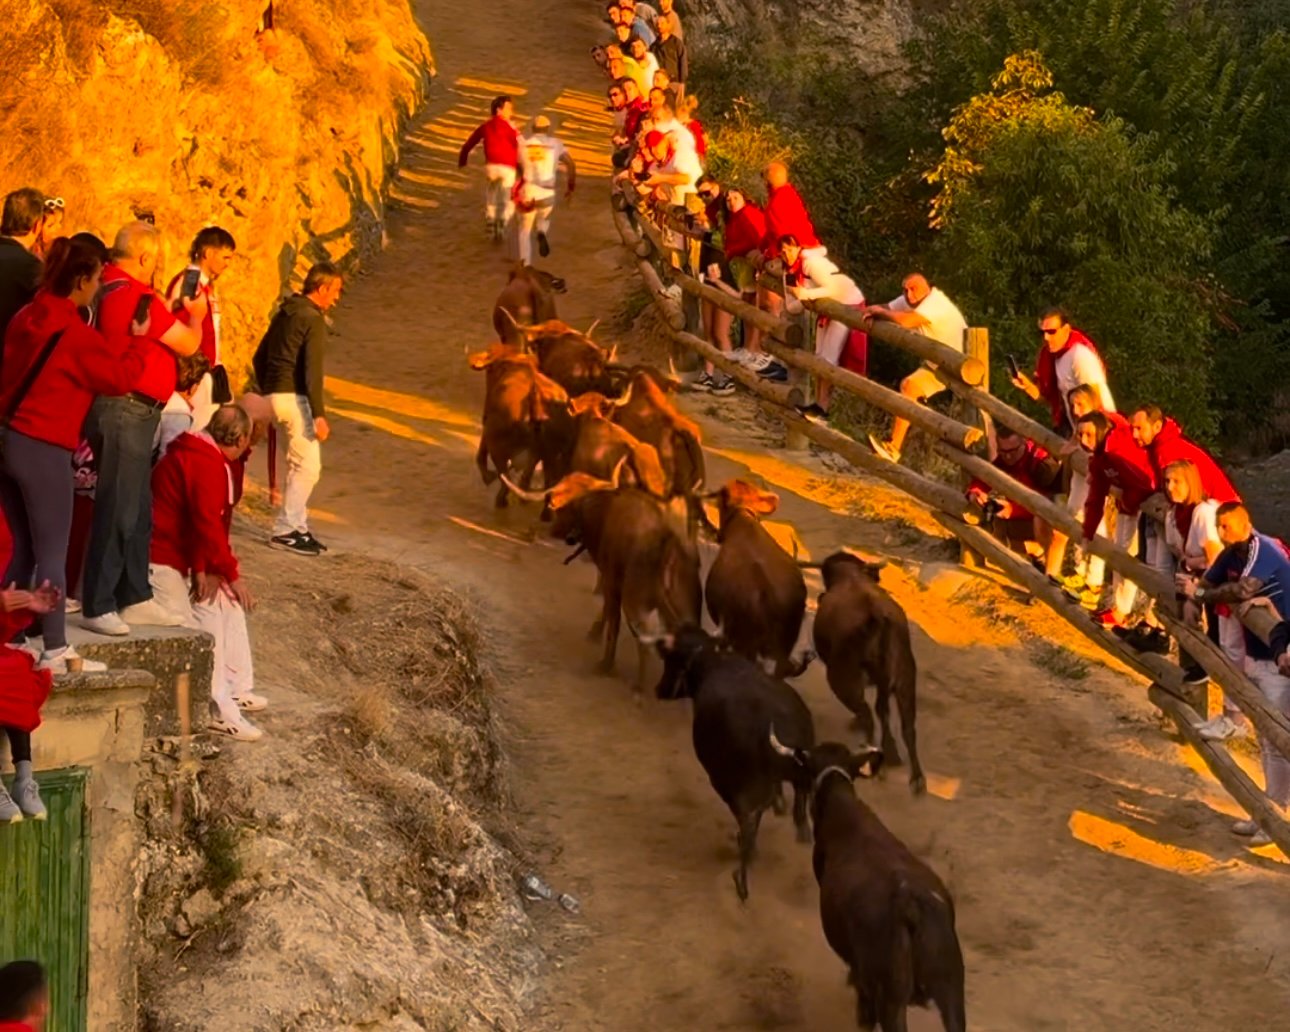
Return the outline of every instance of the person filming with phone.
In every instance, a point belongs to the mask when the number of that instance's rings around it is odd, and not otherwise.
[[[199,231],[193,241],[189,251],[190,264],[170,281],[166,294],[172,310],[181,321],[187,322],[189,315],[184,303],[202,295],[207,301],[206,312],[200,324],[201,334],[200,350],[205,355],[210,371],[205,374],[189,401],[192,414],[192,428],[196,433],[203,429],[210,417],[219,406],[232,400],[227,374],[220,362],[221,313],[215,284],[231,263],[236,247],[235,239],[228,231],[216,226],[208,226]]]
[[[1083,332],[1072,326],[1066,312],[1058,307],[1049,307],[1039,315],[1039,330],[1042,340],[1036,360],[1036,370],[1033,380],[1016,368],[1011,383],[1033,400],[1045,402],[1049,407],[1053,428],[1064,435],[1069,435],[1076,424],[1066,399],[1076,386],[1087,385],[1097,390],[1102,410],[1114,411],[1115,405],[1107,384],[1106,370],[1094,344]]]
[[[97,460],[98,474],[94,512],[83,580],[83,626],[96,633],[122,637],[130,632],[130,623],[173,625],[173,618],[153,602],[148,579],[148,559],[151,530],[151,456],[161,412],[174,392],[177,376],[176,356],[190,356],[202,346],[202,328],[209,306],[204,294],[181,302],[188,319],[180,321],[154,289],[161,262],[162,236],[153,224],[137,221],[124,226],[115,237],[112,262],[103,270],[97,313],[98,330],[109,338],[132,335],[132,327],[147,325],[138,345],[144,359],[141,370],[125,392],[97,397],[86,421],[86,439]]]

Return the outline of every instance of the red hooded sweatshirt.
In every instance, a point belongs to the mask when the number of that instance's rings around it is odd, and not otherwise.
[[[494,115],[474,130],[465,142],[459,153],[458,167],[464,167],[472,150],[483,140],[485,163],[519,168],[519,134],[511,123],[499,115]]]
[[[10,727],[30,733],[41,724],[40,711],[50,692],[53,679],[49,671],[35,670],[33,657],[28,652],[0,646],[0,727]],[[8,641],[20,630],[31,624],[34,614],[23,608],[13,612],[0,612],[0,640]],[[9,1027],[0,1022],[0,1032]]]
[[[152,473],[153,523],[149,562],[170,567],[185,575],[198,572],[215,574],[230,582],[238,580],[239,566],[230,546],[228,529],[235,497],[233,470],[209,434],[187,432],[176,437]]]
[[[1106,413],[1113,425],[1104,442],[1089,458],[1089,489],[1083,517],[1084,538],[1092,540],[1103,517],[1105,502],[1112,487],[1118,487],[1121,493],[1117,503],[1118,512],[1136,518],[1141,504],[1155,491],[1156,481],[1149,455],[1133,438],[1128,422],[1118,413]]]
[[[9,425],[15,430],[32,438],[72,451],[79,443],[82,425],[96,395],[119,396],[131,391],[146,365],[143,348],[151,343],[145,338],[114,334],[106,335],[82,322],[74,302],[43,290],[13,318],[5,335],[3,368],[0,372],[0,412],[6,411],[13,394],[36,358],[55,332],[63,333]]]
[[[760,247],[766,232],[766,220],[764,211],[750,202],[746,202],[738,212],[728,214],[724,230],[724,248],[726,259],[741,258]]]
[[[792,184],[786,184],[770,192],[765,212],[766,218],[766,231],[763,241],[762,252],[768,258],[778,257],[778,241],[781,236],[790,235],[795,237],[803,249],[812,249],[820,246],[812,221],[800,196]]]
[[[1240,495],[1214,459],[1205,449],[1184,437],[1178,424],[1173,418],[1165,418],[1161,431],[1146,449],[1155,472],[1158,482],[1162,484],[1165,468],[1172,463],[1185,460],[1192,462],[1197,467],[1204,492],[1207,497],[1221,503],[1240,500]]]
[[[1051,499],[1060,479],[1061,466],[1047,451],[1033,441],[1027,439],[1025,452],[1014,465],[1008,465],[998,458],[991,463],[1024,486]],[[1034,515],[1018,503],[1012,502],[1013,510],[1010,519],[1031,519]],[[969,484],[967,490],[969,494],[975,489],[990,495],[992,489],[985,481],[975,478]]]

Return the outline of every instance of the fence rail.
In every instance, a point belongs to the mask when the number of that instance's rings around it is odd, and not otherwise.
[[[1225,789],[1290,857],[1290,823],[1221,746],[1201,739],[1192,726],[1205,704],[1184,686],[1179,668],[1158,655],[1138,653],[1092,621],[1036,568],[1000,543],[992,534],[966,520],[968,505],[962,490],[874,455],[871,449],[835,429],[819,426],[801,418],[793,407],[804,400],[798,386],[770,384],[694,333],[669,285],[762,329],[764,348],[791,369],[803,371],[891,415],[903,418],[932,438],[934,451],[966,474],[983,480],[992,491],[1026,508],[1069,537],[1082,539],[1082,523],[1064,507],[1023,485],[977,453],[984,437],[981,430],[917,404],[894,391],[803,351],[805,336],[799,324],[769,314],[700,281],[685,269],[693,233],[665,220],[657,226],[650,211],[617,191],[613,196],[613,221],[665,323],[674,343],[711,362],[749,390],[759,403],[782,419],[787,430],[839,455],[856,467],[898,488],[927,507],[932,517],[969,550],[981,555],[1109,655],[1147,680],[1149,700],[1169,716]],[[1208,636],[1178,619],[1173,581],[1105,538],[1097,537],[1086,547],[1118,574],[1133,582],[1156,603],[1158,618],[1270,744],[1290,757],[1290,720],[1268,704],[1262,693]],[[939,378],[972,410],[1034,440],[1055,455],[1061,455],[1068,441],[980,388],[989,377],[986,363],[898,326],[829,300],[803,301],[804,308],[854,328],[935,366]],[[1276,619],[1255,609],[1241,618],[1247,628],[1266,641]],[[1087,455],[1080,451],[1060,457],[1072,470],[1087,474]],[[776,281],[764,277],[761,284],[776,290]],[[681,244],[671,247],[669,234]]]

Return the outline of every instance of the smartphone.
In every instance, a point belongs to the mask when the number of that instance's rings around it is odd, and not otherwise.
[[[196,268],[190,268],[185,271],[181,286],[180,297],[185,298],[192,299],[196,297],[200,284],[201,270]]]
[[[1013,378],[1020,378],[1022,374],[1019,366],[1014,356],[1008,353],[1006,360],[1011,374]]]
[[[148,317],[153,299],[153,295],[149,292],[141,295],[136,305],[133,316],[133,322],[142,324]]]

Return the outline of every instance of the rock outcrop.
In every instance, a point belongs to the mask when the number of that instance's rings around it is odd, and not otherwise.
[[[0,109],[0,191],[30,184],[67,201],[65,231],[91,230],[110,243],[117,227],[146,212],[166,234],[165,273],[181,269],[194,232],[215,223],[231,231],[238,243],[238,258],[221,283],[226,363],[238,374],[286,285],[316,259],[359,259],[381,247],[386,178],[397,160],[401,128],[422,99],[433,73],[432,53],[405,0],[221,0],[0,0],[0,61],[6,72],[6,103]]]

